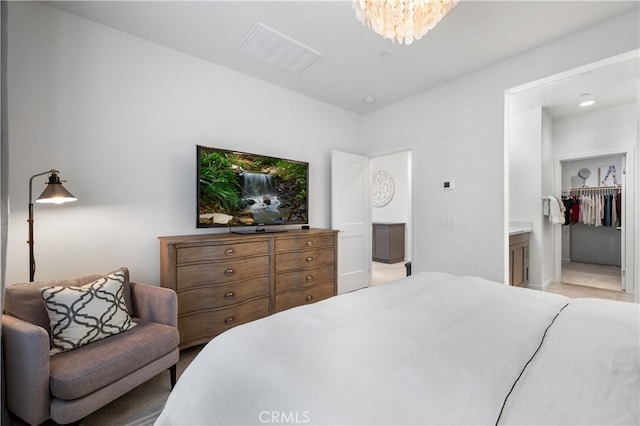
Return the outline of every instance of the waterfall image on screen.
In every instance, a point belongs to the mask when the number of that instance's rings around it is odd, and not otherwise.
[[[197,227],[234,226],[249,226],[287,224],[308,224],[307,205],[307,193],[308,163],[297,161],[208,147],[197,146],[198,174],[198,210]]]

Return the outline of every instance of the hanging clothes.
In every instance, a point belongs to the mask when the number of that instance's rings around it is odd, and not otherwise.
[[[609,187],[597,187],[593,188],[574,188],[570,190],[570,195],[563,197],[562,201],[566,211],[565,224],[574,224],[579,223],[591,226],[619,227],[621,223],[621,211],[622,197],[619,186],[615,188]]]
[[[565,208],[565,213],[564,211],[565,218],[563,226],[564,225],[570,225],[572,222],[572,210],[575,204],[575,201],[573,197],[565,196],[562,197],[562,202]]]
[[[576,195],[577,196],[573,196],[573,201],[574,199],[571,215],[571,224],[575,224],[580,222],[580,197]]]

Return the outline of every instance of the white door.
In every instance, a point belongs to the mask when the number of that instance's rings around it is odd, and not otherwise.
[[[370,161],[368,157],[336,151],[332,151],[331,170],[331,212],[332,228],[338,230],[338,294],[360,289],[369,285],[371,277],[371,213],[370,190]]]

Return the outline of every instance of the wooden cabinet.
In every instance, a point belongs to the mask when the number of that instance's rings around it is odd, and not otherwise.
[[[509,271],[510,275],[510,285],[515,286],[525,286],[529,281],[529,233],[523,233],[510,236],[509,240],[510,262],[510,267]]]
[[[405,250],[405,223],[373,223],[372,236],[372,255],[373,261],[388,263],[404,262]]]
[[[160,237],[161,259],[161,286],[174,289],[178,295],[178,323],[181,349],[203,343],[232,327],[267,316],[275,312],[324,299],[337,293],[337,231],[313,229],[308,230],[290,230],[286,232],[248,235],[224,234]]]

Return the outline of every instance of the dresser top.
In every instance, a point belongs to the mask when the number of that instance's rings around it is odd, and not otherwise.
[[[313,228],[308,230],[296,229],[290,229],[280,232],[260,232],[245,234],[237,234],[229,232],[221,233],[172,236],[163,236],[157,237],[161,242],[167,244],[176,244],[190,242],[218,241],[231,240],[235,241],[242,240],[248,241],[263,240],[269,238],[276,238],[299,237],[304,238],[305,236],[326,234],[331,233],[336,233],[339,231],[328,229]]]

